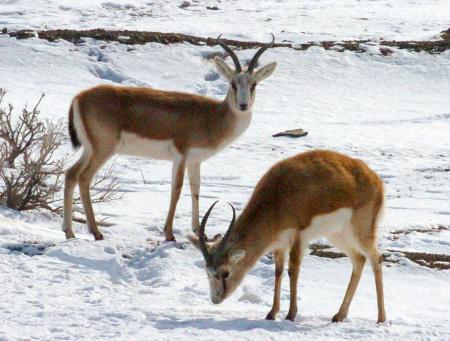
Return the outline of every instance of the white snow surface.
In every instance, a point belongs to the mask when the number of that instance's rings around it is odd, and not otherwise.
[[[95,206],[97,217],[106,217],[114,226],[102,228],[106,240],[94,243],[84,224],[74,224],[78,239],[66,241],[60,229],[62,218],[38,212],[18,213],[0,206],[0,281],[3,294],[0,306],[0,340],[63,339],[83,340],[266,339],[337,339],[450,340],[450,272],[425,268],[400,257],[398,264],[384,264],[385,297],[388,323],[376,325],[376,300],[373,276],[367,265],[347,319],[338,325],[329,322],[339,307],[352,270],[349,260],[305,257],[299,281],[299,313],[294,323],[282,320],[290,302],[287,275],[283,278],[281,312],[277,321],[263,320],[272,305],[274,261],[263,257],[232,296],[220,305],[210,304],[208,283],[201,254],[184,239],[190,228],[190,195],[186,179],[175,220],[176,243],[164,243],[162,230],[169,202],[171,164],[163,161],[121,157],[113,159],[124,195],[122,201]],[[217,198],[222,201],[210,218],[208,233],[224,232],[231,216],[226,201],[230,201],[241,212],[259,178],[278,160],[315,148],[330,148],[364,160],[381,175],[386,185],[386,211],[381,226],[380,248],[450,254],[450,232],[411,233],[393,238],[389,231],[450,226],[450,52],[432,55],[395,49],[391,56],[381,56],[378,45],[367,45],[368,53],[327,51],[316,47],[303,52],[285,48],[270,49],[261,57],[262,64],[277,60],[278,67],[273,76],[258,86],[253,121],[244,136],[202,166],[201,213]],[[223,33],[230,38],[265,40],[271,31],[278,37],[296,42],[333,39],[431,39],[450,26],[450,3],[446,1],[257,1],[194,1],[185,9],[178,8],[182,1],[33,1],[0,1],[0,28],[102,28],[171,31],[207,36]],[[0,87],[8,89],[6,100],[18,109],[27,103],[31,107],[43,91],[46,95],[40,107],[45,118],[66,120],[70,100],[81,90],[101,83],[152,87],[198,93],[218,98],[225,96],[227,86],[206,56],[221,49],[186,44],[129,46],[86,39],[79,46],[63,41],[52,42],[36,39],[18,40],[0,34]],[[302,139],[272,138],[272,133],[301,126],[310,134]],[[255,50],[237,51],[242,60],[250,59]],[[68,139],[60,155],[72,152]],[[220,10],[209,10],[205,7],[217,6]]]
[[[167,0],[116,0],[112,1],[96,0],[34,0],[32,6],[29,0],[8,0],[0,2],[0,25],[13,29],[24,29],[67,28],[86,29],[99,28],[175,32],[215,37],[222,33],[228,38],[268,40],[268,32],[274,33],[280,41],[284,40],[296,43],[308,41],[352,39],[425,39],[436,37],[438,33],[450,26],[450,2],[446,0],[332,0],[262,0],[254,1],[232,0],[228,1],[200,0],[179,1]],[[190,3],[187,7],[179,6],[184,2]]]

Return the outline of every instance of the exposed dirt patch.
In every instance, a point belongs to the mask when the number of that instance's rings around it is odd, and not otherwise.
[[[415,252],[399,250],[387,249],[383,255],[383,261],[390,263],[399,263],[398,257],[404,257],[412,261],[417,264],[430,268],[433,268],[441,270],[450,270],[450,255],[419,252]],[[332,250],[331,246],[319,244],[312,244],[310,247],[310,254],[316,256],[334,259],[346,257],[344,253]]]
[[[447,231],[450,230],[450,226],[446,225],[435,225],[437,226],[422,228],[421,227],[402,230],[391,231],[387,237],[387,239],[392,240],[396,240],[402,237],[403,236],[413,233],[423,233],[432,234],[439,233],[443,231]]]
[[[329,258],[333,259],[346,257],[347,256],[343,253],[325,249],[319,249],[317,250],[313,250],[309,253],[312,255],[320,257]]]
[[[63,39],[77,44],[82,42],[84,38],[91,38],[104,41],[116,41],[128,45],[143,44],[151,42],[155,42],[163,44],[188,43],[195,45],[203,45],[212,46],[216,45],[216,38],[208,38],[176,33],[151,32],[147,31],[111,30],[98,29],[86,30],[47,30],[34,32],[29,30],[23,30],[10,32],[5,28],[0,32],[21,39],[25,39],[38,36],[37,37],[51,41],[55,41],[59,39]],[[359,53],[366,52],[366,45],[373,43],[381,44],[380,53],[385,56],[388,56],[394,52],[387,47],[393,47],[417,52],[424,51],[432,54],[441,52],[450,49],[450,28],[445,31],[441,32],[441,39],[433,41],[372,41],[366,40],[309,42],[297,45],[290,43],[275,43],[273,47],[282,47],[291,48],[297,50],[306,50],[312,46],[320,46],[326,49],[334,49],[338,51],[353,51]],[[265,44],[264,42],[246,41],[242,41],[227,39],[222,39],[222,41],[230,46],[241,49],[248,49],[260,47]]]
[[[399,254],[420,265],[425,266],[430,268],[434,268],[442,270],[450,270],[450,255],[440,254],[433,254],[421,252],[415,252],[392,250],[385,250],[389,253],[383,255],[385,261],[392,261],[389,259],[390,253]]]
[[[25,39],[37,36],[38,38],[50,41],[55,41],[59,39],[63,39],[72,42],[76,44],[82,42],[82,38],[90,38],[105,41],[116,41],[127,45],[144,44],[154,42],[164,44],[189,43],[195,45],[206,46],[212,46],[216,45],[216,37],[212,38],[208,38],[176,33],[170,33],[143,31],[115,30],[94,29],[90,30],[57,30],[36,31],[23,30],[12,32],[4,32],[18,39]],[[265,43],[248,41],[249,42],[225,39],[220,40],[228,45],[245,49],[256,48],[265,45]],[[291,47],[291,44],[274,43],[274,47]]]

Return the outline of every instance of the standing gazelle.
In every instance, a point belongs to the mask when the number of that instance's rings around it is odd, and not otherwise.
[[[250,62],[247,70],[243,70],[237,57],[229,46],[217,41],[231,57],[235,66],[235,71],[217,56],[214,61],[219,73],[226,78],[230,85],[225,99],[221,101],[202,96],[186,93],[164,91],[146,88],[108,86],[104,85],[83,91],[73,99],[69,114],[69,133],[74,147],[83,146],[83,153],[80,159],[67,171],[64,194],[64,217],[63,230],[68,238],[73,238],[72,221],[72,202],[74,187],[78,184],[89,228],[96,240],[102,240],[103,236],[97,227],[91,202],[89,189],[92,178],[104,163],[115,154],[133,155],[173,161],[171,199],[164,229],[166,240],[175,240],[172,230],[172,225],[176,207],[182,188],[185,170],[188,169],[192,200],[192,228],[197,234],[199,223],[199,212],[200,164],[232,142],[246,130],[250,123],[255,95],[255,88],[258,83],[272,74],[276,67],[276,63],[271,63],[255,71],[257,62],[262,53],[274,44],[272,42],[260,48]]]
[[[386,319],[384,304],[381,257],[377,249],[377,226],[384,198],[382,181],[364,162],[331,151],[317,150],[300,154],[277,163],[264,175],[257,185],[247,205],[236,222],[233,207],[233,219],[225,236],[208,242],[205,236],[205,226],[214,203],[203,217],[198,236],[188,236],[192,243],[201,250],[206,262],[206,269],[210,285],[210,295],[213,303],[220,303],[233,292],[258,259],[268,252],[274,252],[275,260],[275,284],[273,306],[266,318],[274,320],[280,308],[280,288],[286,252],[289,252],[290,306],[286,319],[294,320],[297,313],[297,283],[301,261],[306,247],[311,240],[320,237],[327,237],[331,243],[338,247],[351,258],[353,270],[347,290],[339,311],[333,317],[332,322],[342,321],[346,317],[367,257],[370,261],[375,277],[378,308],[378,322],[382,324]]]

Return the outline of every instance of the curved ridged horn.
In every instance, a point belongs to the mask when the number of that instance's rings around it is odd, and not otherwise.
[[[233,214],[232,220],[226,233],[222,240],[224,243],[227,240],[235,223],[236,215],[235,209],[233,205],[231,203],[227,202],[230,207],[232,208]]]
[[[218,36],[216,40],[217,44],[218,44],[229,54],[233,61],[236,69],[236,72],[240,72],[242,71],[242,67],[241,66],[238,58],[231,48],[219,40],[222,34]]]
[[[206,245],[205,227],[209,216],[211,212],[214,207],[218,202],[219,201],[215,201],[210,207],[203,218],[200,225],[199,230],[199,236],[200,248],[203,255],[205,259],[207,266],[211,265],[212,263],[212,255],[208,253],[208,251]]]
[[[229,226],[229,230],[234,226],[235,222],[236,214],[234,206],[230,203],[228,201],[228,203],[232,209],[233,213],[233,217],[231,222]]]
[[[260,56],[269,48],[272,47],[275,41],[275,38],[273,34],[271,32],[272,37],[272,41],[269,43],[261,47],[256,53],[251,60],[248,67],[247,72],[252,73]]]

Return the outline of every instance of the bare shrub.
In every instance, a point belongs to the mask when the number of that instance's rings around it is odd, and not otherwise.
[[[25,107],[15,120],[13,113],[13,105],[8,105],[5,110],[3,103],[4,97],[6,92],[0,88],[0,203],[16,210],[44,209],[61,215],[63,209],[62,190],[65,170],[68,164],[68,157],[56,158],[55,154],[64,140],[64,125],[61,119],[55,122],[40,119],[38,107],[44,96],[43,94],[32,110]],[[94,180],[91,186],[92,194],[92,203],[99,203],[108,202],[120,198],[117,191],[118,183],[116,174],[111,166]],[[74,199],[74,207],[76,211],[81,212],[81,200],[77,195]]]

